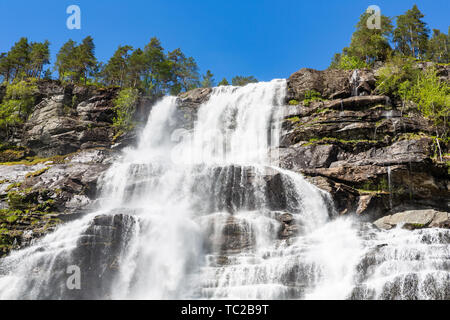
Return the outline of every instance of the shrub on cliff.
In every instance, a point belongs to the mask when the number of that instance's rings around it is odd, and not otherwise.
[[[358,69],[367,68],[368,66],[365,62],[354,56],[335,54],[335,55],[331,64],[329,68],[331,69],[352,70]]]
[[[450,115],[450,87],[448,83],[441,81],[434,68],[429,68],[422,71],[415,66],[415,60],[412,58],[397,57],[392,60],[384,67],[380,69],[378,73],[377,90],[379,93],[398,98],[405,102],[409,101],[413,102],[417,105],[417,109],[423,116],[433,120],[435,124],[441,126],[445,136],[448,129],[448,119]]]
[[[0,105],[0,128],[8,129],[16,125],[21,123],[27,119],[33,108],[35,103],[35,94],[38,90],[37,87],[33,81],[21,81],[7,86],[6,93],[2,103]]]
[[[114,109],[116,113],[116,116],[113,121],[113,125],[120,130],[125,131],[131,130],[134,127],[133,118],[137,102],[139,98],[139,90],[131,88],[127,88],[122,90],[121,90],[117,97],[114,101]]]
[[[442,125],[445,133],[448,129],[447,129],[450,113],[450,85],[447,83],[440,80],[435,69],[431,68],[420,74],[408,93],[409,98],[419,106],[419,109],[424,116],[434,121],[436,125]]]
[[[413,83],[417,78],[420,72],[414,65],[415,59],[408,57],[398,56],[394,56],[387,62],[385,66],[379,69],[377,73],[377,92],[384,95],[393,96],[400,98],[404,98],[401,93],[405,88],[405,83]]]

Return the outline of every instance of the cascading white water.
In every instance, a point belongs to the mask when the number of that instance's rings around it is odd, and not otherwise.
[[[121,160],[114,163],[102,179],[101,210],[62,226],[31,247],[15,252],[0,262],[0,299],[27,299],[186,299],[298,299],[449,298],[449,234],[446,230],[402,231],[378,231],[369,226],[344,218],[330,219],[330,197],[306,181],[301,175],[278,168],[274,161],[281,131],[281,109],[286,89],[286,80],[275,80],[268,83],[251,84],[244,87],[215,87],[209,100],[199,108],[194,130],[181,129],[177,120],[177,100],[173,97],[165,98],[154,106],[137,148],[126,149]],[[68,265],[80,266],[84,287],[74,292],[66,288],[67,270]]]

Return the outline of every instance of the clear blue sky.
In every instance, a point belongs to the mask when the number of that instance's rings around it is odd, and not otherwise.
[[[437,28],[447,33],[449,24],[450,0],[428,0],[424,1],[392,0],[380,1],[342,0],[338,1],[314,0],[307,1],[293,0],[141,0],[42,0],[38,1],[24,0],[0,0],[0,52],[6,51],[21,37],[25,36],[34,41],[50,40],[53,59],[63,43],[70,38],[78,41],[90,34],[95,40],[97,57],[101,61],[107,61],[119,45],[129,44],[135,47],[142,47],[154,36],[158,37],[166,49],[171,50],[180,47],[186,54],[195,57],[203,74],[208,69],[212,70],[217,81],[237,75],[254,75],[260,80],[270,80],[274,78],[285,78],[302,67],[323,69],[327,67],[333,54],[348,45],[359,16],[370,4],[378,5],[384,15],[395,16],[403,13],[417,3],[431,29]],[[66,8],[72,4],[79,5],[82,11],[82,30],[68,30],[66,26]]]

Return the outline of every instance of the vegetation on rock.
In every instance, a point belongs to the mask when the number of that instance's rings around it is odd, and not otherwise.
[[[126,131],[130,130],[134,127],[133,118],[134,113],[139,97],[139,93],[137,89],[129,88],[120,91],[117,97],[114,101],[114,109],[117,115],[114,119],[114,126],[120,130]]]
[[[6,93],[0,106],[0,129],[4,129],[8,135],[9,131],[14,131],[15,126],[22,123],[27,119],[35,104],[35,95],[38,91],[34,81],[19,81],[7,86]]]

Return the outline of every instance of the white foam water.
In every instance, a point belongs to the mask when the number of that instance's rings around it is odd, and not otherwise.
[[[410,232],[402,230],[380,231],[347,218],[334,218],[330,196],[308,182],[299,174],[281,169],[273,162],[281,134],[281,112],[286,90],[286,80],[275,80],[267,83],[250,84],[244,87],[221,87],[213,89],[210,99],[199,108],[193,130],[181,129],[177,119],[177,98],[168,96],[154,106],[137,147],[125,150],[121,159],[114,163],[101,180],[100,210],[60,227],[30,247],[13,253],[0,261],[0,299],[7,299],[348,299],[449,299],[449,231],[434,229]],[[76,292],[67,290],[67,265],[80,265],[82,279],[87,278],[95,284]],[[291,236],[282,236],[283,225],[281,217],[288,213],[291,219],[285,232],[292,232]]]

